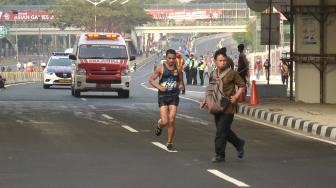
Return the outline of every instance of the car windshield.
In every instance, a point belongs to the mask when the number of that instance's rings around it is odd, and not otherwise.
[[[93,45],[89,44],[91,45],[81,45],[79,48],[79,58],[82,59],[128,59],[128,55],[127,53],[126,46],[122,45]]]
[[[71,66],[71,64],[72,64],[70,59],[66,58],[52,58],[49,62],[48,66]]]

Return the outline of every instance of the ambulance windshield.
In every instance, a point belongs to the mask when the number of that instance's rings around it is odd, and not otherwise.
[[[122,45],[116,45],[96,44],[98,45],[92,44],[84,44],[79,47],[79,58],[82,59],[128,59],[128,55],[127,53],[126,46]]]

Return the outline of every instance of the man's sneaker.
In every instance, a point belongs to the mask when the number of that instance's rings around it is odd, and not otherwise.
[[[161,121],[161,119],[159,119],[156,126],[155,125],[155,130],[154,131],[156,136],[160,136],[162,132],[162,128],[160,127]]]
[[[166,146],[168,151],[176,151],[176,150],[173,145],[172,143],[167,143],[167,145]]]
[[[245,141],[243,139],[242,141],[241,139],[240,144],[237,150],[238,152],[238,158],[243,158],[244,156],[245,151],[244,150]]]
[[[225,157],[224,156],[216,155],[217,156],[213,157],[211,161],[214,163],[225,162]]]

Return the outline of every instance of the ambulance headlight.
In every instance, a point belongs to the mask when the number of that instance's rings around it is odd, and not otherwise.
[[[129,70],[128,69],[124,69],[122,70],[121,71],[121,76],[128,76],[129,74]]]
[[[79,75],[86,75],[86,70],[83,68],[78,68],[77,73]]]

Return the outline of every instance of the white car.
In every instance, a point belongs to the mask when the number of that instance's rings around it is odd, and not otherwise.
[[[73,52],[73,48],[69,48],[65,50],[64,53],[72,54]]]
[[[65,53],[53,53],[48,62],[46,67],[43,72],[44,73],[43,80],[43,89],[47,89],[54,85],[71,85],[72,62],[69,58],[69,54]]]

